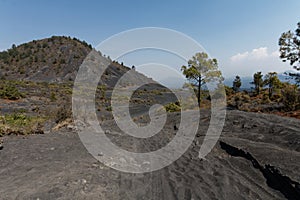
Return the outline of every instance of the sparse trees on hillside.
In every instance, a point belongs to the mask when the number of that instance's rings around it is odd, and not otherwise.
[[[183,71],[183,75],[185,75],[185,76],[193,86],[197,92],[197,97],[199,106],[200,106],[201,98],[201,87],[206,83],[216,80],[223,80],[220,69],[219,71],[218,68],[218,63],[216,59],[215,58],[211,59],[208,56],[205,52],[200,52],[202,53],[196,53],[188,62],[188,66],[182,66],[181,69]]]
[[[258,72],[254,74],[253,77],[253,82],[250,83],[253,84],[256,92],[258,94],[260,94],[261,89],[263,86],[263,76],[262,72]]]
[[[13,44],[11,48],[11,49],[8,50],[8,54],[11,56],[13,57],[11,58],[15,58],[18,54],[17,48],[15,44]]]
[[[236,77],[233,82],[233,87],[232,87],[235,92],[238,92],[241,86],[242,85],[241,80],[239,76],[236,76]]]
[[[291,66],[293,66],[296,70],[300,70],[300,22],[298,22],[297,27],[294,34],[292,31],[284,32],[279,39],[280,53],[280,58],[281,58],[283,62],[289,61]],[[289,73],[290,76],[294,77],[298,84],[300,84],[300,73]]]

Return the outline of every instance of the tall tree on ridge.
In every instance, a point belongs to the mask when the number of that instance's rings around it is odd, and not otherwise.
[[[187,78],[197,92],[198,105],[200,106],[201,100],[201,89],[203,85],[208,83],[210,82],[217,81],[221,82],[223,79],[222,75],[220,70],[218,70],[218,64],[217,59],[213,58],[211,60],[205,52],[199,52],[201,53],[196,53],[188,62],[188,66],[182,66],[181,69],[186,78]]]

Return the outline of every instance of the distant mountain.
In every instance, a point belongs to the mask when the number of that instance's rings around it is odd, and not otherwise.
[[[248,76],[246,77],[241,77],[242,84],[241,88],[244,89],[250,89],[254,86],[251,84],[249,84],[253,81],[253,77]],[[289,71],[285,71],[287,72],[279,73],[278,76],[279,80],[283,82],[287,82],[294,83],[296,82],[292,79],[291,79],[289,75],[288,76]],[[231,87],[232,87],[233,81],[235,78],[236,77],[231,77],[229,78],[225,78],[224,83],[224,85]]]
[[[18,46],[13,45],[12,48],[6,51],[0,52],[0,78],[10,80],[26,80],[38,82],[52,82],[56,83],[69,82],[74,82],[78,69],[86,57],[92,50],[92,46],[76,38],[61,36],[53,36],[53,37],[40,40],[34,40],[28,43],[22,44]],[[122,64],[112,61],[105,74],[101,77],[101,81],[111,88],[114,85],[120,77],[130,69]],[[100,56],[102,56],[100,52],[98,52]],[[142,76],[146,78],[148,77]]]

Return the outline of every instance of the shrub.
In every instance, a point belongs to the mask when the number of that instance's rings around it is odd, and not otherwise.
[[[230,87],[226,86],[224,86],[225,90],[227,96],[231,96],[230,95],[234,94],[234,90]]]
[[[47,43],[43,43],[42,47],[45,48],[49,47],[48,46],[48,44]]]
[[[163,93],[159,90],[152,90],[152,93],[155,95],[163,95]]]
[[[294,85],[287,85],[283,88],[282,93],[282,101],[285,107],[288,111],[292,111],[300,108],[300,97],[299,92],[296,86]]]
[[[244,102],[249,103],[251,98],[249,98],[251,97],[247,94],[238,93],[235,97],[234,95],[234,101],[240,101]]]
[[[165,105],[164,106],[167,112],[177,112],[181,111],[181,107],[179,102],[178,101],[174,103],[174,102],[169,103]]]
[[[106,109],[106,111],[110,111],[108,112],[112,111],[112,107],[111,106],[107,106]]]
[[[71,108],[66,106],[61,106],[63,107],[59,107],[56,111],[55,114],[54,118],[55,116],[55,122],[58,123],[65,121],[67,119],[72,117],[72,112]]]
[[[9,83],[4,83],[4,85],[1,85],[0,88],[0,98],[12,100],[17,100],[21,98],[24,98],[25,96],[26,95],[20,92],[19,91],[15,86]]]
[[[252,110],[250,108],[251,104],[249,103],[245,103],[243,104],[239,107],[240,108],[238,109],[246,112],[250,112]]]
[[[6,115],[5,118],[5,122],[9,124],[13,124],[17,125],[22,126],[26,125],[30,120],[31,119],[22,113],[12,113],[14,114]]]
[[[228,100],[228,105],[232,107],[234,107],[238,109],[239,109],[245,104],[247,104],[251,102],[251,99],[249,95],[245,93],[239,92],[241,93],[237,93]]]
[[[6,116],[0,116],[0,136],[12,134],[22,134],[22,135],[26,134],[30,134],[43,133],[42,129],[42,125],[45,121],[46,119],[42,117],[36,116],[28,116],[21,112],[15,112],[15,113],[4,115]]]
[[[267,104],[272,102],[271,101],[268,94],[264,93],[266,94],[263,94],[262,101],[263,104]]]
[[[278,102],[277,101],[281,99],[282,99],[282,94],[278,92],[274,93],[276,94],[273,94],[271,98],[270,99],[270,100]]]
[[[51,92],[50,97],[50,101],[53,102],[57,100],[56,96],[54,92]]]
[[[101,85],[97,88],[100,89],[100,97],[101,99],[105,99],[106,89],[106,85]]]
[[[247,94],[243,94],[242,97],[243,97],[243,101],[247,103],[249,103],[251,100],[250,96]]]

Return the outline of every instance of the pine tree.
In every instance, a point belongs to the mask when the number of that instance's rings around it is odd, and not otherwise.
[[[242,85],[241,80],[239,76],[236,76],[236,77],[233,82],[233,87],[232,87],[235,92],[238,92],[241,86]]]
[[[196,53],[188,62],[188,66],[182,66],[181,69],[186,77],[193,86],[197,92],[197,97],[199,106],[200,106],[201,98],[201,87],[206,83],[208,83],[212,81],[218,80],[221,82],[223,79],[222,75],[220,70],[218,70],[218,64],[217,59],[213,58],[211,60],[205,52],[200,52],[202,53]]]
[[[259,94],[260,94],[261,89],[263,86],[263,76],[262,72],[258,72],[254,74],[253,77],[253,82],[250,83],[253,84],[255,88],[256,93]]]

